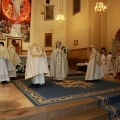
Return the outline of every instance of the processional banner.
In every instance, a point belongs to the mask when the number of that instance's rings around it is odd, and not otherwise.
[[[30,26],[31,10],[31,0],[0,0],[0,39],[4,39],[8,36],[17,37],[22,37],[24,42],[30,42]]]

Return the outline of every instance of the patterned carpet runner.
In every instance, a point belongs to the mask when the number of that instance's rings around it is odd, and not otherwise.
[[[111,119],[115,118],[119,118],[120,116],[120,91],[118,92],[114,92],[101,95],[93,97],[99,100],[99,106],[104,109],[108,111],[109,111],[109,118]]]

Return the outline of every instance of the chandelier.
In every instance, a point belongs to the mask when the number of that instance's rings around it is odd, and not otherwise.
[[[65,21],[64,15],[62,14],[63,2],[64,1],[60,0],[60,11],[59,9],[60,13],[57,15],[56,20],[57,22],[61,24],[62,23]],[[62,1],[62,2],[61,3],[61,1]]]
[[[105,6],[104,5],[102,2],[98,2],[100,3],[96,3],[95,10],[95,12],[101,14],[105,12],[107,7]]]
[[[60,10],[60,14],[57,15],[56,20],[58,23],[63,23],[65,20],[63,13],[62,15],[62,10]]]

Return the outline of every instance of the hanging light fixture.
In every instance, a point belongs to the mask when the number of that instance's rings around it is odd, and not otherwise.
[[[96,3],[95,10],[95,12],[101,15],[101,14],[105,12],[107,7],[105,6],[104,5],[102,2],[98,2],[100,3]]]
[[[63,23],[65,20],[63,13],[62,15],[63,5],[63,0],[60,0],[60,11],[59,9],[60,13],[57,15],[56,20],[58,23]]]

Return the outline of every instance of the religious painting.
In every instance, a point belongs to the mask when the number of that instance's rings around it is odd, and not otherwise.
[[[19,37],[6,37],[7,43],[7,47],[11,44],[13,39],[16,40],[16,47],[15,45],[16,49],[16,52],[19,54],[21,52],[22,48],[22,44],[23,38]]]
[[[54,20],[54,6],[52,5],[46,5],[44,9],[45,13],[44,18],[46,20]]]
[[[74,46],[78,45],[78,40],[74,40]]]
[[[23,41],[25,42],[29,42],[30,40],[30,25],[31,9],[31,0],[0,0],[0,39],[6,39],[4,38],[8,36],[17,37],[23,37]]]
[[[52,47],[52,33],[45,33],[45,47]]]
[[[80,0],[73,0],[73,15],[74,15],[80,12]]]
[[[0,33],[0,40],[5,40],[6,36],[6,34],[1,32]]]

